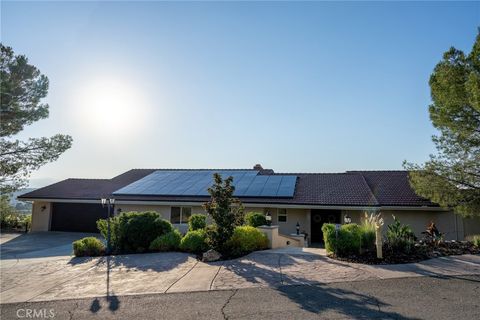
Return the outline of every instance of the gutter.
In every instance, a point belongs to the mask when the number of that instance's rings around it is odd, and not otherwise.
[[[256,203],[242,202],[245,207],[258,208],[276,208],[299,209],[316,209],[339,210],[357,210],[361,211],[376,210],[401,210],[406,211],[410,210],[421,211],[448,211],[450,210],[439,207],[417,206],[356,206],[334,205],[320,205],[298,204],[274,203]],[[119,205],[123,204],[127,205],[153,205],[176,206],[180,205],[187,206],[196,206],[201,205],[205,201],[148,201],[122,200],[116,199],[115,204]],[[46,198],[24,198],[18,197],[24,201],[39,201],[48,202],[71,203],[83,203],[100,204],[100,199],[68,199]]]

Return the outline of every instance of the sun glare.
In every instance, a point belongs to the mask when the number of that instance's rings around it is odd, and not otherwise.
[[[127,82],[116,79],[99,79],[88,84],[83,87],[77,101],[79,104],[76,109],[80,113],[78,118],[83,122],[83,126],[87,126],[89,130],[98,135],[105,137],[119,137],[132,136],[144,127],[147,120],[146,99],[140,89]]]

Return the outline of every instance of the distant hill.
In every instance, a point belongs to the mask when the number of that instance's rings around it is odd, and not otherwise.
[[[10,206],[15,207],[18,211],[25,212],[30,212],[32,207],[31,203],[17,200],[17,197],[21,195],[32,191],[36,189],[37,188],[25,188],[23,189],[22,189],[12,193],[10,197]]]

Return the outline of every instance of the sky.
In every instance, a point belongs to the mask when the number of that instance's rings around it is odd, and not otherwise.
[[[132,168],[250,168],[259,163],[278,172],[342,172],[348,170],[401,170],[403,160],[422,163],[435,149],[430,137],[436,133],[427,115],[430,98],[428,78],[443,54],[451,45],[469,53],[480,25],[480,2],[197,2],[33,2],[1,1],[1,42],[29,58],[50,80],[49,93],[45,100],[50,106],[50,117],[28,127],[15,138],[23,139],[64,133],[73,136],[73,146],[56,161],[46,165],[31,175],[30,186],[38,187],[67,178],[110,178]]]

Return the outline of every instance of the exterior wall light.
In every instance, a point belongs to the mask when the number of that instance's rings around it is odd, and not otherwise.
[[[297,220],[296,229],[296,234],[299,235],[300,233],[300,225],[298,221]]]
[[[344,218],[345,225],[346,224],[350,224],[352,221],[351,217],[349,215],[345,215]]]
[[[268,226],[271,226],[272,217],[269,211],[267,211],[265,215],[265,216],[267,223]]]

